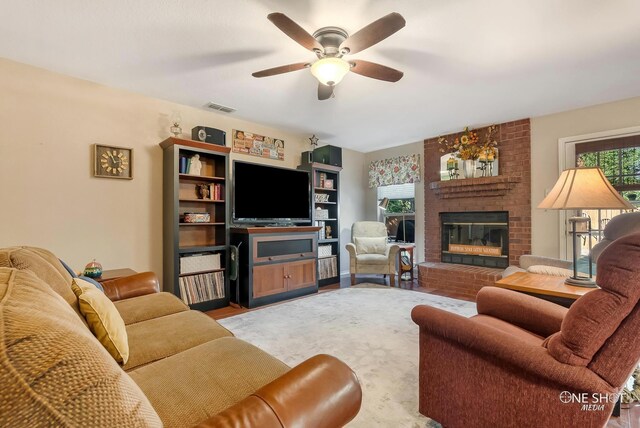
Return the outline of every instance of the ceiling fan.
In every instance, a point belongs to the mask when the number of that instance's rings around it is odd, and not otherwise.
[[[357,53],[366,49],[385,39],[404,27],[406,22],[400,14],[393,12],[373,22],[350,36],[344,29],[337,27],[324,27],[317,30],[311,35],[287,16],[281,13],[271,13],[267,17],[274,25],[299,44],[315,53],[318,58],[315,62],[302,62],[280,66],[252,73],[254,77],[266,77],[309,68],[313,76],[319,81],[318,92],[318,100],[326,100],[332,96],[334,88],[349,71],[363,76],[390,82],[395,82],[401,79],[403,75],[401,71],[379,64],[362,60],[344,60],[343,56]]]

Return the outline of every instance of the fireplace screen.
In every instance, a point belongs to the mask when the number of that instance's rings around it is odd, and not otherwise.
[[[509,259],[508,254],[509,245],[508,238],[508,212],[461,212],[459,213],[441,213],[442,247],[442,262],[491,267],[507,267]]]

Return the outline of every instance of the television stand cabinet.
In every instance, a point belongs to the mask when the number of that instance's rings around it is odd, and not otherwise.
[[[239,248],[238,269],[239,288],[231,284],[232,300],[247,308],[252,308],[318,292],[317,271],[317,243],[319,227],[309,226],[297,226],[295,227],[231,227],[231,244]],[[239,291],[237,296],[236,287]]]

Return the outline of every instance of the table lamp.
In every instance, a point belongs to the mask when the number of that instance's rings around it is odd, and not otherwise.
[[[386,210],[389,203],[389,198],[386,197],[382,199],[379,204],[378,207],[382,209],[382,210]]]
[[[389,198],[385,197],[380,201],[380,202],[378,206],[382,211],[386,211],[389,203]],[[390,239],[389,237],[388,240]],[[387,232],[388,234],[388,231]]]
[[[402,216],[403,238],[402,242],[406,242],[406,230],[405,213],[403,208]],[[385,197],[381,201],[378,206],[378,207],[384,211],[387,209],[389,202],[389,198]]]
[[[565,284],[592,288],[596,287],[592,274],[591,256],[589,252],[589,277],[578,275],[577,269],[579,236],[585,233],[590,236],[591,226],[590,218],[581,215],[581,209],[634,209],[634,206],[624,199],[612,186],[599,167],[580,167],[564,170],[550,192],[537,207],[543,209],[568,210],[578,210],[577,215],[569,219],[573,241],[573,276],[566,279]]]

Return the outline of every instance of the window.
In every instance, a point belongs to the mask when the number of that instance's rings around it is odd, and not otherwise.
[[[627,200],[637,207],[636,209],[640,208],[640,136],[631,136],[607,140],[576,144],[576,165],[587,167],[600,167],[607,178],[615,189]],[[592,228],[596,240],[599,240],[602,231],[608,221],[623,211],[617,210],[585,210],[584,213],[592,219]],[[588,243],[583,241],[582,254],[588,254]]]
[[[637,199],[637,194],[640,190],[640,146],[636,147],[630,147],[607,150],[593,151],[577,154],[577,165],[580,166],[592,167],[596,166],[600,167],[607,178],[616,189],[627,199],[633,201]]]
[[[415,187],[414,183],[408,183],[404,184],[383,186],[377,187],[377,200],[379,205],[384,198],[388,198],[389,202],[385,210],[380,210],[383,220],[387,227],[389,237],[398,241],[411,242],[415,242]]]

